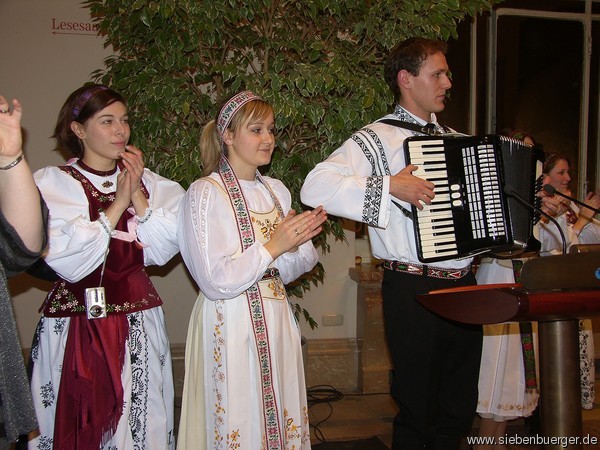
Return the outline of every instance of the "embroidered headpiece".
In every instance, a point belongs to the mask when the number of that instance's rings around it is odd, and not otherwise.
[[[100,91],[107,90],[108,87],[100,85],[96,85],[81,93],[77,98],[74,104],[72,111],[73,120],[76,120],[84,107],[93,95]]]
[[[220,138],[222,138],[234,115],[247,103],[254,100],[262,100],[262,98],[249,91],[242,91],[231,98],[220,110],[217,120],[217,129]]]

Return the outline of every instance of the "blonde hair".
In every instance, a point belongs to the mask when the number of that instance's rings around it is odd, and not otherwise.
[[[221,141],[217,128],[215,118],[204,126],[200,138],[200,152],[202,164],[202,176],[206,176],[217,170],[220,158],[223,153],[227,157],[227,145]],[[271,105],[263,100],[256,99],[247,103],[239,109],[232,118],[227,128],[234,134],[248,121],[253,118],[261,119],[265,118],[268,114],[273,113],[273,109]]]

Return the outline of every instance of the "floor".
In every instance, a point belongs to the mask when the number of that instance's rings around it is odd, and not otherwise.
[[[311,441],[314,445],[320,442],[331,441],[357,440],[376,436],[387,445],[391,447],[391,438],[392,420],[396,412],[396,407],[388,394],[366,394],[344,393],[342,399],[337,399],[333,392],[329,396],[324,388],[323,394],[315,397],[310,387],[308,391],[309,401],[309,417],[311,425]]]
[[[364,394],[341,393],[329,386],[320,386],[308,389],[309,409],[309,416],[311,427],[311,441],[313,445],[323,442],[338,441],[350,441],[377,436],[386,446],[391,447],[391,427],[392,419],[395,414],[395,407],[388,394],[362,395]],[[179,418],[181,411],[181,398],[177,397],[175,401],[175,430],[179,429]]]
[[[391,448],[391,438],[392,420],[396,410],[391,398],[386,394],[374,394],[338,393],[332,388],[322,388],[318,395],[312,395],[309,387],[309,414],[311,426],[311,441],[313,445],[323,442],[356,440],[370,438],[376,436],[389,448]],[[582,410],[584,437],[588,436],[597,440],[598,445],[583,445],[584,450],[600,448],[600,380],[596,380],[597,399],[593,410]],[[519,437],[528,436],[522,420],[514,420],[510,425],[506,434]],[[543,447],[533,444],[527,445],[508,445],[508,450],[537,450]],[[477,435],[477,420],[475,420],[472,435]],[[462,448],[470,448],[465,441]]]
[[[364,394],[349,392],[342,393],[329,386],[318,386],[308,388],[309,416],[311,427],[311,443],[314,445],[325,442],[344,441],[353,441],[377,437],[386,447],[391,448],[391,442],[392,420],[397,410],[388,393],[372,394]],[[582,411],[584,435],[597,439],[598,445],[583,446],[583,450],[600,449],[600,371],[597,367],[596,390],[597,394],[594,409]],[[523,422],[518,419],[510,423],[507,434],[517,436],[527,436]],[[534,445],[509,445],[508,450],[539,450],[542,446]],[[180,411],[180,399],[176,400],[176,424]],[[477,419],[475,419],[471,435],[477,435]],[[461,450],[466,450],[470,447],[464,441]]]

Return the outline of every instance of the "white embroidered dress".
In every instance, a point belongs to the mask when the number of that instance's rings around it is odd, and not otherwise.
[[[281,218],[270,193],[260,181],[239,181],[251,217],[255,240],[243,253],[237,224],[231,203],[218,174],[213,173],[210,177],[198,180],[190,186],[180,210],[178,235],[183,259],[202,292],[196,302],[190,321],[186,346],[186,373],[177,449],[279,449],[298,450],[310,448],[310,436],[299,328],[285,293],[284,285],[312,269],[319,258],[311,242],[305,243],[294,253],[286,253],[274,261],[263,245],[268,239]],[[268,345],[269,383],[265,383],[264,361],[259,365],[260,349],[265,342],[255,331],[246,291],[257,282],[261,292],[266,341]],[[263,176],[279,201],[285,214],[290,210],[290,193],[280,181]],[[259,281],[269,268],[277,269],[280,275]]]
[[[129,330],[121,378],[125,400],[124,411],[114,435],[102,448],[106,450],[161,450],[174,448],[174,391],[170,349],[162,307],[155,307],[128,314]],[[50,210],[48,264],[66,280],[77,282],[101,265],[110,238],[99,222],[90,220],[88,199],[80,182],[56,167],[48,167],[35,172],[35,180]],[[42,317],[38,325],[31,352],[34,363],[31,385],[41,435],[28,443],[29,449],[48,450],[53,448],[55,414],[70,317]],[[176,225],[177,211],[184,192],[180,185],[145,169],[142,181],[150,194],[149,203],[153,213],[137,227],[138,240],[148,245],[143,249],[145,265],[163,265],[177,254]],[[83,173],[101,195],[114,196],[118,170],[112,175],[104,177],[85,172],[72,160],[68,164]],[[102,185],[108,182],[113,183],[107,187]]]
[[[527,388],[521,333],[518,321],[484,325],[484,333],[481,364],[478,387],[478,393],[477,413],[486,418],[492,418],[497,422],[530,416],[537,406],[539,398],[539,385],[535,388]],[[481,262],[477,271],[477,284],[515,283],[512,261],[508,259],[502,260],[491,258],[484,258]],[[536,378],[539,384],[537,322],[532,322],[533,333],[532,340],[536,364]]]

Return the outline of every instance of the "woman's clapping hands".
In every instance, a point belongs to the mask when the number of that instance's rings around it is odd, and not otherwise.
[[[320,206],[313,210],[307,211],[297,214],[295,210],[291,210],[288,214],[278,225],[271,238],[264,246],[274,259],[287,252],[295,252],[299,246],[308,241],[317,235],[322,231],[322,225],[327,219],[327,212]]]

